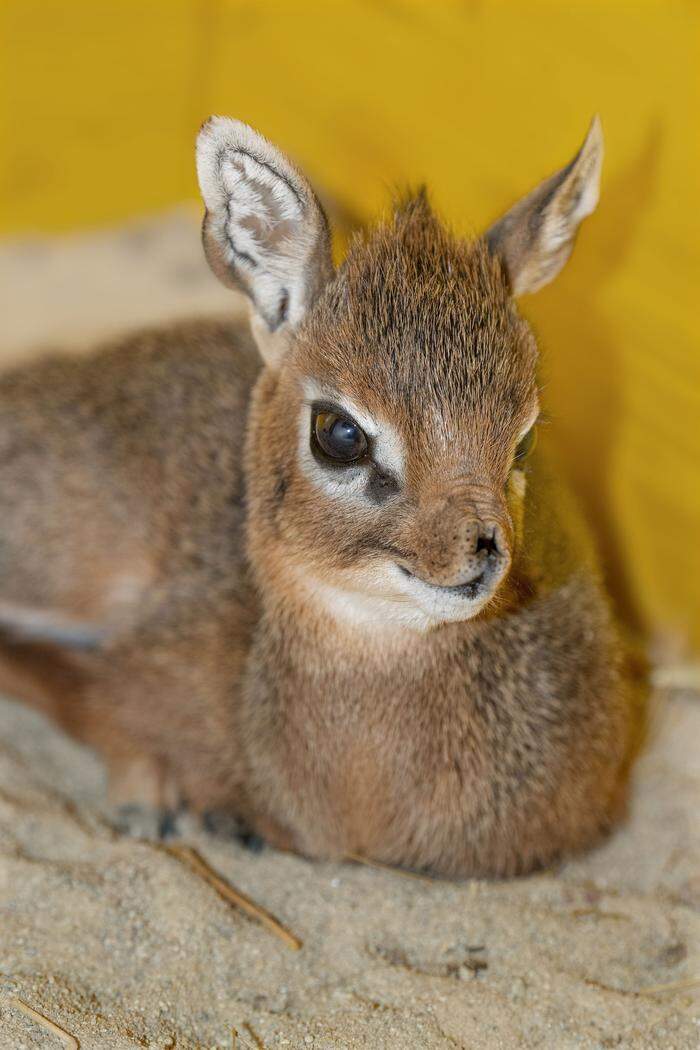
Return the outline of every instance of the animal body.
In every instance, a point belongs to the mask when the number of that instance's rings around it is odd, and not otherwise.
[[[198,812],[231,814],[273,843],[316,857],[363,856],[452,875],[521,873],[595,841],[617,812],[630,720],[617,640],[589,538],[552,465],[547,439],[532,452],[539,413],[536,341],[513,298],[547,283],[567,260],[580,222],[596,206],[603,148],[597,119],[573,161],[530,193],[479,239],[461,241],[441,226],[423,192],[403,200],[388,221],[354,241],[343,264],[333,267],[327,221],[308,182],[283,154],[245,124],[215,116],[200,131],[196,158],[205,205],[204,248],[215,274],[250,297],[251,329],[204,321],[143,333],[81,359],[41,361],[0,378],[0,606],[2,683],[101,752],[109,766],[115,800],[166,810],[184,803]]]

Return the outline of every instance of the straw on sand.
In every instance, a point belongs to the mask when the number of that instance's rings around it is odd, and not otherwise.
[[[204,859],[192,846],[173,844],[163,847],[167,852],[186,865],[189,869],[207,882],[225,901],[244,912],[248,916],[261,924],[293,950],[300,950],[303,942],[262,906],[224,880]]]
[[[71,1050],[79,1050],[80,1046],[78,1039],[60,1026],[20,998],[16,996],[12,1000],[14,1004],[19,1010],[38,1024],[55,1035]]]

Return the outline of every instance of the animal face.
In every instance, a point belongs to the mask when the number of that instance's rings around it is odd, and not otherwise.
[[[511,480],[538,412],[534,339],[513,306],[502,271],[482,242],[462,245],[445,233],[422,197],[408,202],[389,225],[354,245],[347,260],[310,313],[282,365],[273,412],[265,415],[264,431],[292,415],[295,426],[287,456],[275,465],[286,477],[284,502],[276,509],[277,527],[285,527],[288,543],[315,578],[335,590],[339,603],[352,594],[355,613],[424,624],[471,617],[486,605],[506,576],[512,557],[514,500],[521,488]],[[255,440],[264,440],[261,427]]]
[[[255,306],[256,334],[269,366],[261,380],[248,436],[252,550],[278,578],[303,587],[335,617],[380,625],[399,623],[422,629],[475,616],[495,598],[512,564],[516,521],[525,489],[523,468],[538,414],[535,340],[514,304],[513,291],[542,285],[567,258],[579,220],[595,205],[601,148],[596,124],[574,162],[519,204],[481,240],[459,242],[437,221],[423,193],[402,203],[389,223],[355,241],[337,273],[330,267],[327,226],[307,183],[287,161],[246,127],[227,121],[206,126],[200,138],[200,178],[208,209],[204,240],[214,269],[248,291]]]

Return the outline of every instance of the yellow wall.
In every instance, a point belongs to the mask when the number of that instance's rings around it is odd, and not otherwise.
[[[0,233],[47,231],[111,222],[195,195],[192,140],[199,122],[212,111],[240,115],[290,150],[324,189],[363,219],[385,206],[391,186],[427,178],[439,207],[458,229],[478,227],[574,152],[594,111],[601,112],[608,145],[601,207],[584,229],[572,262],[557,283],[524,304],[542,339],[548,403],[566,458],[600,534],[611,577],[622,605],[653,627],[681,627],[700,643],[700,344],[699,289],[700,19],[696,3],[648,2],[421,2],[408,0],[276,3],[271,0],[0,0]]]

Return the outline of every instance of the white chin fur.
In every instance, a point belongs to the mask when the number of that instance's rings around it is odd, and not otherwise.
[[[404,577],[396,567],[396,571],[401,578],[399,582],[403,584],[408,598],[421,612],[435,624],[449,622],[456,622],[471,619],[480,612],[492,597],[492,589],[472,599],[465,596],[449,593],[444,593],[414,577]]]
[[[357,627],[364,626],[376,631],[385,628],[405,627],[424,632],[443,623],[469,620],[479,613],[492,597],[493,591],[473,599],[449,593],[443,593],[413,577],[406,577],[396,565],[390,564],[352,575],[348,580],[333,584],[317,580],[312,583],[314,602],[321,602],[336,621]]]

